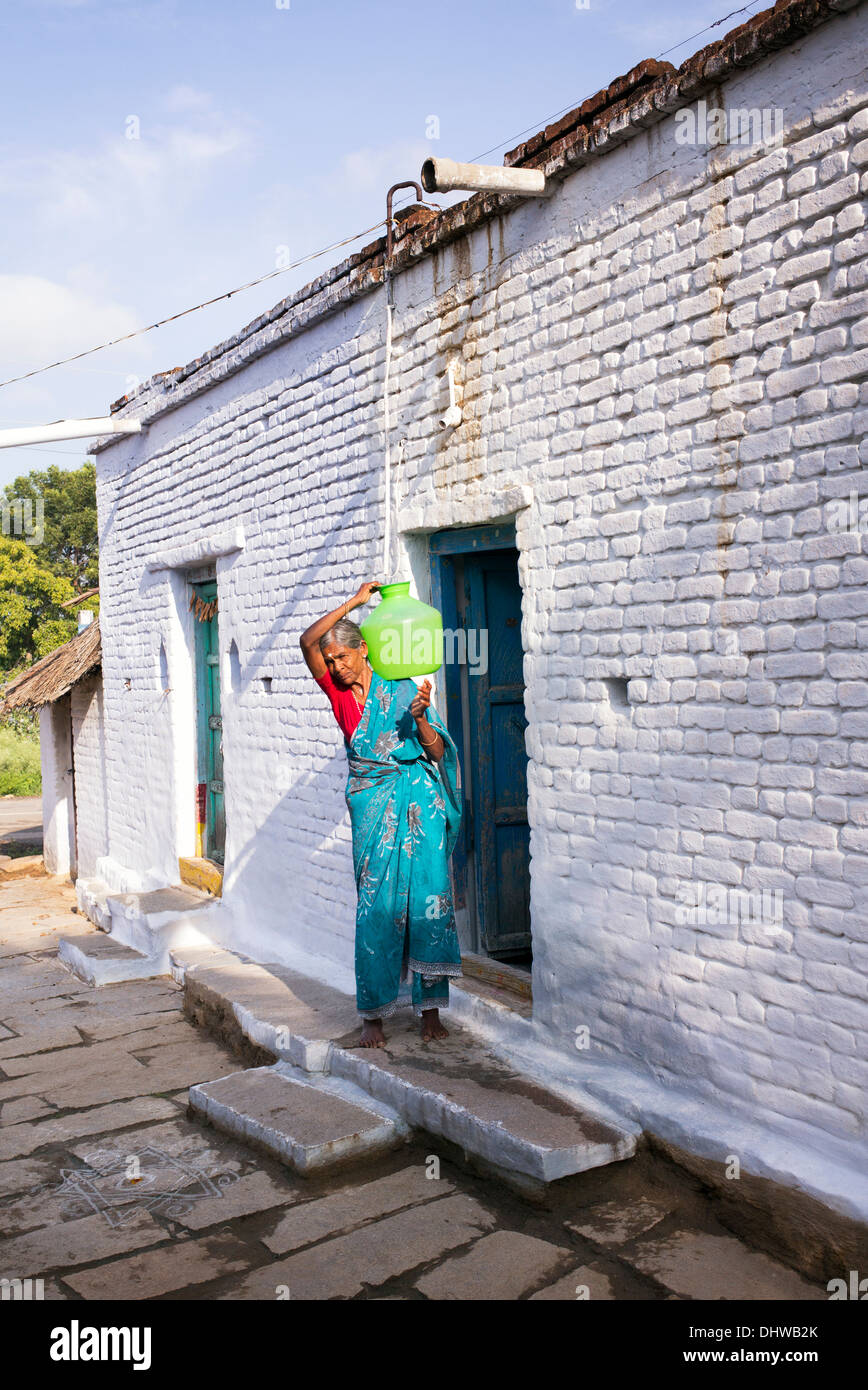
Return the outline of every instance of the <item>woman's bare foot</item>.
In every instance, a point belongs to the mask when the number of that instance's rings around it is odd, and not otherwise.
[[[385,1047],[386,1040],[383,1031],[381,1019],[363,1020],[363,1026],[359,1045],[363,1047]]]
[[[448,1031],[439,1018],[439,1011],[436,1007],[422,1012],[421,1037],[424,1042],[448,1037]]]

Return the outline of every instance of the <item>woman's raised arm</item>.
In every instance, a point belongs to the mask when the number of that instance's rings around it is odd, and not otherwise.
[[[381,582],[369,581],[361,585],[356,594],[339,607],[311,624],[300,637],[300,645],[305,661],[313,676],[318,679],[325,674],[327,668],[319,647],[319,640],[342,618],[346,617],[349,612],[369,602],[372,593],[381,587]]]

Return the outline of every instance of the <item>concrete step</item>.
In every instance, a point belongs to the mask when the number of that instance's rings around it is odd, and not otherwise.
[[[171,950],[172,973],[177,982],[185,986],[185,1005],[191,1017],[233,1047],[240,1035],[282,1060],[291,1062],[308,1072],[323,1073],[327,1071],[332,1038],[347,1035],[359,1022],[354,1002],[349,996],[278,964],[266,967],[234,953],[213,947],[178,947]]]
[[[107,901],[111,890],[107,884],[99,879],[86,879],[78,876],[75,884],[77,904],[80,912],[100,929],[107,932],[111,932],[111,914]]]
[[[208,940],[200,926],[204,919],[204,914],[218,902],[212,895],[184,885],[174,885],[146,892],[114,893],[101,880],[77,880],[76,892],[79,909],[96,925],[120,943],[155,961],[159,968],[155,973],[168,974],[171,968],[169,953],[173,946],[202,944]]]
[[[470,1032],[449,1019],[450,1039],[436,1044],[421,1043],[417,1021],[402,1022],[399,1014],[387,1024],[388,1048],[374,1050],[357,1048],[359,1022],[352,997],[282,967],[261,965],[214,947],[200,950],[180,949],[172,951],[174,977],[184,985],[188,1009],[200,1024],[217,1032],[231,1046],[242,1037],[311,1073],[345,1081],[401,1116],[407,1125],[451,1141],[498,1174],[533,1186],[630,1157],[635,1151],[641,1128],[582,1092],[580,1101],[565,1099],[519,1073]],[[529,1027],[529,1020],[517,1017],[518,1025]]]
[[[410,1128],[398,1113],[348,1083],[326,1077],[306,1074],[288,1063],[280,1062],[272,1066],[250,1069],[190,1088],[189,1106],[217,1128],[266,1151],[302,1175],[344,1167],[354,1161],[398,1147],[409,1139]]]
[[[146,956],[132,948],[124,945],[105,933],[90,932],[62,937],[59,942],[58,957],[78,978],[94,986],[141,978],[149,978],[168,973],[157,958]]]
[[[465,1029],[449,1023],[450,1040],[432,1045],[421,1043],[416,1022],[403,1026],[392,1023],[387,1050],[332,1048],[330,1074],[350,1080],[377,1099],[393,1106],[412,1125],[450,1141],[503,1174],[520,1174],[541,1184],[629,1157],[635,1152],[638,1137],[626,1121],[622,1128],[613,1117],[603,1118],[597,1105],[582,1109],[514,1070]]]

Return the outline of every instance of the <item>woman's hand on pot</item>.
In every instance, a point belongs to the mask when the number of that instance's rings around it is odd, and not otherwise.
[[[372,594],[382,587],[382,581],[365,581],[359,588],[353,600],[354,606],[360,606],[369,602]]]
[[[417,695],[412,702],[410,706],[410,712],[414,719],[418,720],[424,718],[430,704],[432,688],[431,682],[427,678],[418,689]]]

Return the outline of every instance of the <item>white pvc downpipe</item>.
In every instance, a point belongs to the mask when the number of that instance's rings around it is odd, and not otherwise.
[[[392,325],[393,305],[387,298],[386,309],[387,318],[386,327],[385,365],[383,396],[385,478],[384,483],[385,518],[383,565],[382,572],[387,582],[391,579],[390,562],[391,538],[391,468],[390,445],[389,390],[392,347]]]
[[[126,435],[139,433],[142,427],[140,421],[135,419],[118,419],[109,417],[89,419],[60,421],[47,425],[0,430],[0,448],[13,447],[64,440],[112,435]]]
[[[542,170],[460,163],[449,159],[431,157],[423,163],[420,179],[423,189],[430,193],[456,191],[486,191],[546,197],[554,193],[554,184],[549,184]]]

